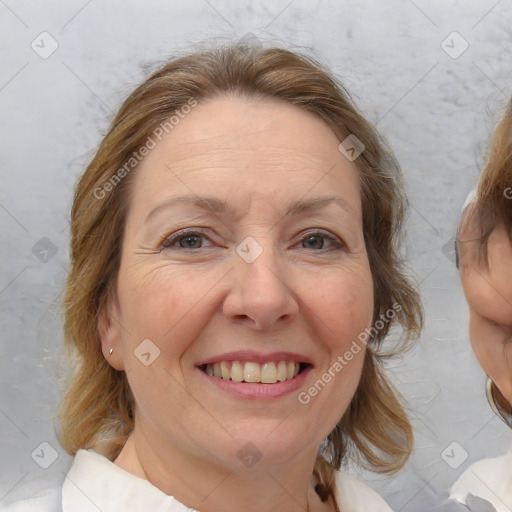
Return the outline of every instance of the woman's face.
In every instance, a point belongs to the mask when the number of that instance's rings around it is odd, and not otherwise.
[[[488,266],[483,265],[479,260],[480,235],[477,227],[467,220],[474,205],[473,203],[466,210],[459,228],[458,240],[459,254],[459,271],[470,312],[470,338],[472,347],[477,358],[484,371],[495,383],[505,398],[512,403],[512,244],[503,226],[498,226],[491,234],[488,240]]]
[[[339,372],[331,368],[373,320],[373,285],[363,237],[359,177],[356,167],[338,150],[339,140],[322,120],[285,103],[222,98],[199,104],[151,151],[138,168],[132,188],[117,285],[118,299],[101,329],[104,354],[113,366],[125,371],[136,401],[136,431],[141,428],[152,443],[224,465],[240,464],[241,457],[263,455],[260,465],[292,461],[300,454],[313,453],[343,415],[357,387],[363,364],[364,350],[354,353]],[[305,404],[298,400],[299,393],[306,391],[330,369],[331,381]]]

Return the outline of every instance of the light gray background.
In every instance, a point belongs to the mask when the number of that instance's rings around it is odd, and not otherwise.
[[[506,428],[491,414],[484,397],[484,378],[468,346],[467,311],[454,265],[442,249],[453,237],[462,203],[478,177],[491,130],[512,90],[512,0],[472,1],[294,1],[256,2],[219,0],[167,1],[64,1],[39,2],[0,0],[0,39],[2,47],[0,74],[1,142],[0,237],[1,241],[0,292],[1,379],[0,504],[33,478],[60,479],[71,461],[56,442],[52,417],[58,398],[57,376],[61,337],[58,303],[68,261],[68,218],[74,182],[92,155],[119,103],[148,72],[144,67],[198,41],[235,41],[250,34],[261,40],[308,51],[330,67],[350,88],[363,112],[386,135],[403,167],[411,203],[407,257],[425,301],[426,327],[416,349],[394,367],[394,378],[410,403],[416,431],[416,449],[408,465],[392,480],[363,475],[397,511],[427,510],[472,461],[506,452],[512,439]],[[48,470],[41,469],[30,455],[45,440],[56,450],[57,460]],[[467,50],[455,60],[440,45],[455,30],[470,44]],[[58,50],[44,60],[31,47],[32,40],[41,47],[42,31],[47,31],[59,44]],[[58,252],[45,263],[32,249],[45,236],[55,245]],[[451,452],[457,465],[467,450],[469,457],[454,470],[440,456],[454,440],[461,445]],[[455,53],[465,44],[452,36],[447,41]]]

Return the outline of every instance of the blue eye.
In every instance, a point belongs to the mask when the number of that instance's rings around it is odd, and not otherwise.
[[[186,232],[180,231],[168,237],[162,242],[161,247],[163,249],[173,248],[178,249],[197,250],[207,246],[212,245],[206,236],[200,232],[192,231]]]

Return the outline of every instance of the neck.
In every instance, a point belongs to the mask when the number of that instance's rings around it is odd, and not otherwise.
[[[213,458],[205,463],[205,459],[185,454],[174,447],[156,447],[154,442],[150,443],[145,435],[136,429],[123,448],[114,464],[139,477],[146,479],[158,488],[187,506],[203,512],[211,512],[221,510],[225,512],[260,512],[264,510],[268,512],[313,512],[331,510],[332,503],[322,503],[315,491],[312,473],[317,451],[308,454],[285,465],[271,465],[263,463],[263,459],[251,468],[245,468],[242,463],[234,464],[236,469],[216,463]]]

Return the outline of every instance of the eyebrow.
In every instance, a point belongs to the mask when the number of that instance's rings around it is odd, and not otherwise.
[[[173,198],[163,202],[154,207],[148,214],[145,221],[148,221],[157,211],[175,204],[184,203],[192,205],[215,214],[225,213],[228,209],[227,202],[211,197],[203,197],[195,195],[185,195]],[[329,196],[305,200],[301,199],[294,202],[287,209],[285,215],[296,215],[310,212],[322,209],[330,204],[336,204],[345,211],[353,215],[357,214],[352,207],[344,200],[338,196]]]

